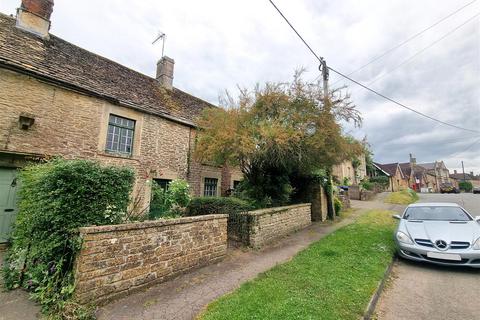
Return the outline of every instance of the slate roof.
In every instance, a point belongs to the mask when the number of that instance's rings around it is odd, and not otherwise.
[[[420,166],[428,170],[434,170],[435,168],[435,162],[431,162],[433,163],[426,163],[418,164],[418,166]]]
[[[464,178],[464,176],[466,180],[475,180],[475,177],[472,177],[472,175],[468,173],[465,173],[465,176],[464,175],[463,173],[456,173],[452,174],[449,174],[450,178],[453,178],[459,180],[463,180]]]
[[[399,163],[382,164],[376,163],[375,164],[390,175],[393,176],[395,176],[397,168],[399,164]]]
[[[189,125],[194,125],[196,119],[205,107],[214,107],[211,104],[176,88],[171,91],[161,88],[157,80],[74,45],[53,35],[47,40],[42,39],[28,32],[15,28],[15,18],[0,13],[0,67],[6,68],[29,74],[77,90],[92,94],[119,104],[168,118]]]
[[[406,176],[410,177],[411,173],[411,166],[409,162],[405,163],[399,163],[399,165],[402,171]]]

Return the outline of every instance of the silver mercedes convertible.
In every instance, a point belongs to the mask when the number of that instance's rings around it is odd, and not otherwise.
[[[410,260],[421,261],[444,265],[462,265],[471,267],[480,268],[480,216],[473,218],[465,209],[454,203],[418,203],[409,205],[401,215],[392,216],[400,221],[394,236],[399,256]]]

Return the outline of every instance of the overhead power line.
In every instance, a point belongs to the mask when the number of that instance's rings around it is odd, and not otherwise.
[[[451,124],[435,118],[405,105],[365,85],[353,79],[339,71],[333,68],[328,66],[328,69],[333,72],[358,85],[382,98],[419,115],[447,126],[462,130],[476,133],[480,133],[480,131],[461,127],[453,124]],[[300,39],[314,56],[321,64],[324,62],[324,59],[317,54],[300,34],[290,22],[282,12],[275,4],[272,0],[269,1]]]
[[[476,2],[478,0],[473,0],[444,17],[440,19],[433,24],[426,28],[418,32],[405,40],[385,51],[365,64],[361,66],[353,71],[347,74],[349,76],[354,74],[382,58],[413,40],[442,22],[453,16],[464,9]]]
[[[476,140],[466,148],[449,156],[451,158],[453,158],[468,151],[469,150],[475,145],[480,142],[480,138]]]
[[[464,26],[468,23],[472,21],[479,16],[480,16],[479,12],[472,17],[468,19],[444,35],[417,52],[408,58],[385,73],[376,78],[372,81],[368,83],[369,86],[381,79],[392,72],[396,70],[404,65],[409,63],[415,59],[418,56],[433,46],[446,38],[459,29]]]

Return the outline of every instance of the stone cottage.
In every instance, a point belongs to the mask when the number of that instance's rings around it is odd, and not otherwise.
[[[401,168],[399,163],[395,163],[383,164],[373,162],[375,170],[373,176],[383,175],[389,177],[389,191],[395,192],[409,187],[408,182],[408,176],[405,175]]]
[[[337,183],[341,184],[345,184],[350,185],[357,185],[365,178],[367,174],[366,169],[366,159],[364,154],[363,154],[357,158],[357,162],[350,160],[344,160],[342,163],[334,165],[332,168],[332,174]]]
[[[174,70],[174,60],[165,56],[158,62],[156,78],[152,78],[74,45],[49,33],[51,15],[53,8],[53,0],[23,0],[15,18],[0,13],[0,218],[0,243],[16,213],[15,200],[16,185],[15,170],[28,162],[55,155],[59,155],[69,159],[77,158],[96,160],[105,164],[124,165],[134,168],[136,173],[136,183],[134,193],[140,197],[143,207],[148,206],[152,180],[164,185],[174,178],[188,179],[194,195],[220,196],[242,178],[240,171],[196,163],[192,158],[196,133],[196,120],[204,108],[214,106],[173,86]]]

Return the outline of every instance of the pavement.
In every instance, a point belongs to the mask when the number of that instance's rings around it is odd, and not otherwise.
[[[207,266],[127,297],[113,302],[98,309],[97,318],[101,320],[112,319],[116,320],[159,319],[193,319],[212,301],[236,289],[243,283],[254,278],[259,274],[270,269],[276,265],[288,261],[300,251],[334,231],[353,222],[373,205],[367,202],[352,201],[352,206],[357,209],[345,219],[336,222],[314,223],[306,228],[281,239],[273,244],[258,250],[243,248],[229,248],[226,258],[219,263]],[[0,320],[23,320],[38,319],[40,315],[40,307],[28,298],[28,293],[20,289],[11,291],[2,290],[0,282]],[[392,205],[382,204],[376,206],[385,209],[391,209]],[[0,267],[3,261],[3,253],[0,251]]]
[[[382,294],[375,312],[377,320],[445,320],[449,319],[462,320],[471,320],[480,319],[479,303],[480,270],[463,267],[446,267],[412,262],[402,259],[395,264],[386,288]],[[420,202],[455,202],[462,206],[474,216],[480,215],[480,195],[466,194],[420,194]]]
[[[29,294],[25,291],[21,290],[5,291],[3,285],[3,278],[0,274],[0,320],[32,320],[37,319],[40,313],[40,307],[29,299]],[[3,263],[4,252],[0,251],[0,267]]]
[[[357,217],[366,212],[363,208],[371,207],[360,201],[352,201],[352,206],[359,209],[349,217],[337,223],[314,223],[310,226],[278,241],[274,244],[259,250],[240,248],[230,248],[226,258],[217,264],[210,265],[138,293],[116,301],[99,309],[96,316],[101,320],[117,320],[138,319],[147,320],[166,319],[185,320],[193,319],[212,301],[236,289],[243,283],[254,278],[260,273],[267,271],[276,265],[288,261],[300,251],[309,245],[338,229],[355,221]],[[389,205],[385,205],[385,209],[389,208]]]

